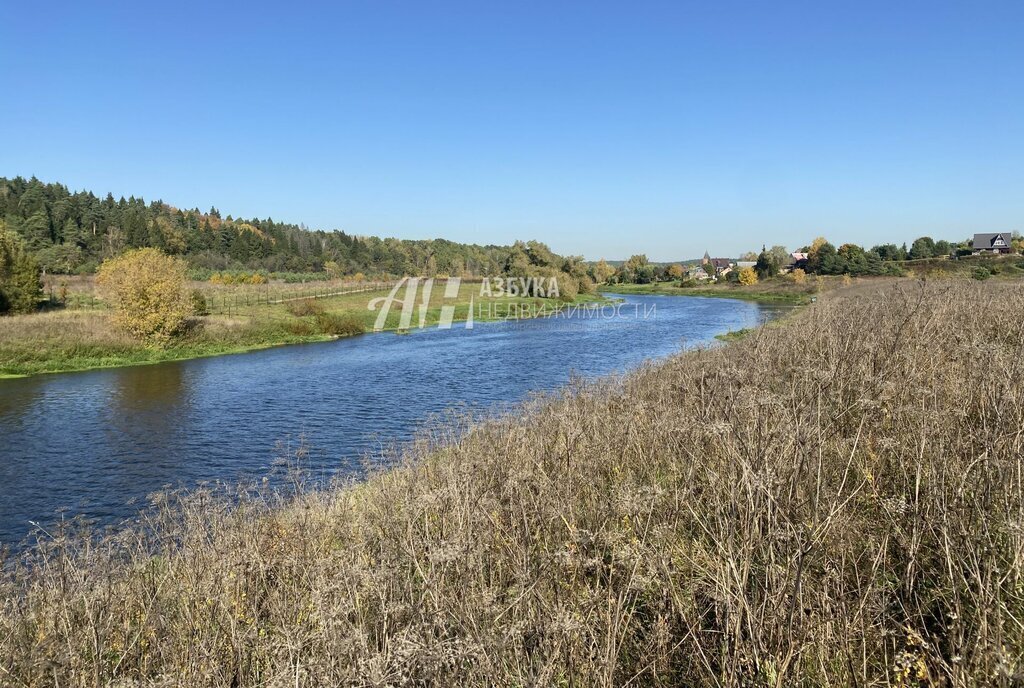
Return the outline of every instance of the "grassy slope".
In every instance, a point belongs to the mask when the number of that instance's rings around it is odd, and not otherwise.
[[[798,285],[782,279],[777,279],[748,286],[743,286],[736,284],[717,284],[684,288],[680,287],[674,282],[669,283],[605,285],[601,289],[610,293],[635,294],[656,294],[732,298],[759,302],[789,304],[808,304],[812,297],[825,287],[831,288],[833,280],[824,280],[816,281],[812,278],[807,284]]]
[[[59,311],[0,319],[0,377],[144,364],[240,352],[281,345],[326,340],[334,337],[318,333],[313,317],[296,317],[289,312],[289,304],[254,304],[233,309],[231,316],[213,315],[199,318],[190,332],[165,348],[154,348],[121,333],[110,323],[108,313],[101,310]],[[442,286],[433,289],[424,326],[435,326],[439,321],[442,304],[455,305],[456,322],[467,318],[471,294],[476,305],[484,304],[484,309],[475,308],[473,317],[487,319],[487,303],[495,304],[558,308],[555,301],[521,298],[479,299],[479,285],[465,284],[458,299],[444,300]],[[317,304],[330,314],[351,314],[360,319],[367,331],[373,328],[377,314],[366,309],[370,299],[387,296],[387,290],[349,294],[315,300]],[[393,330],[399,327],[400,306],[393,305],[384,329]],[[582,295],[576,302],[585,304],[600,297]],[[413,327],[418,325],[418,310],[413,320]]]
[[[889,282],[892,277],[862,277],[849,280],[841,276],[821,276],[809,275],[805,284],[798,285],[782,276],[747,286],[731,283],[722,283],[684,288],[679,287],[676,282],[636,285],[604,285],[603,291],[628,294],[665,294],[733,298],[767,303],[806,304],[815,295],[848,285],[848,283]],[[996,256],[986,255],[964,257],[957,260],[938,258],[899,263],[909,278],[945,279],[974,277],[979,268],[989,272],[991,278],[999,280],[1018,280],[1024,276],[1024,257],[1017,255]]]
[[[0,576],[0,674],[16,685],[174,682],[202,685],[595,685],[702,686],[1006,684],[1021,670],[1024,641],[1024,488],[1019,469],[1024,446],[1024,295],[1017,285],[963,282],[869,284],[827,294],[777,327],[759,329],[733,344],[681,355],[625,378],[575,387],[497,420],[475,424],[467,435],[443,425],[406,450],[404,465],[359,485],[318,491],[281,504],[250,495],[235,509],[207,494],[159,504],[146,526],[88,548],[69,534],[45,538],[26,563]]]

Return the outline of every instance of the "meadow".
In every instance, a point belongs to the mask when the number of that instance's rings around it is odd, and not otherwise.
[[[0,377],[133,365],[241,352],[273,346],[318,341],[363,333],[373,329],[378,313],[367,308],[371,300],[388,296],[394,283],[376,282],[323,281],[310,284],[261,284],[223,285],[192,281],[189,288],[202,296],[205,314],[194,317],[184,333],[165,346],[153,346],[116,329],[91,277],[61,277],[48,280],[46,292],[57,306],[40,313],[0,318]],[[508,307],[521,306],[518,315],[556,309],[561,305],[555,300],[518,297],[480,297],[480,283],[464,282],[456,299],[444,298],[444,281],[440,281],[432,291],[424,313],[424,327],[438,324],[443,306],[455,306],[454,319],[463,321],[469,314],[471,297],[474,304],[474,318],[505,317]],[[392,331],[400,327],[400,306],[393,305],[382,329]],[[587,303],[601,299],[593,295],[579,295],[573,303]],[[411,326],[419,326],[419,310]],[[403,298],[404,288],[396,297]],[[422,301],[418,294],[417,309]]]
[[[730,298],[764,303],[798,305],[806,305],[819,293],[843,286],[842,277],[810,277],[805,284],[798,284],[781,277],[759,282],[753,285],[743,285],[727,282],[700,284],[681,286],[678,281],[643,284],[619,284],[602,287],[609,292],[625,294],[651,294]],[[883,278],[871,278],[878,280]]]
[[[6,685],[347,685],[826,686],[1017,685],[1024,669],[1024,388],[1024,293],[1011,282],[941,281],[874,281],[828,292],[776,326],[754,330],[737,341],[671,357],[624,377],[577,383],[497,418],[451,418],[435,425],[364,482],[309,489],[301,483],[302,449],[295,456],[294,491],[269,493],[258,486],[158,495],[137,525],[99,534],[70,520],[3,565],[0,586],[0,681]]]
[[[809,303],[820,294],[835,289],[871,282],[880,284],[897,278],[891,277],[808,274],[799,283],[789,275],[781,275],[749,285],[725,281],[715,283],[674,281],[643,284],[628,284],[606,285],[606,290],[626,294],[662,294],[734,298],[763,303],[801,305]],[[969,278],[981,281],[992,279],[1007,281],[1020,280],[1024,275],[1024,258],[1019,255],[998,255],[985,254],[965,256],[954,259],[947,256],[918,260],[900,261],[898,264],[905,278],[930,279],[954,279]]]

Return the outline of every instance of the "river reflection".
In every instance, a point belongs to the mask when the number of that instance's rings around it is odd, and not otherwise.
[[[383,334],[192,361],[0,381],[0,542],[14,543],[25,535],[32,521],[49,522],[59,508],[109,524],[134,513],[139,499],[165,486],[192,485],[201,480],[234,480],[268,474],[284,443],[295,447],[301,434],[311,447],[309,466],[319,473],[359,470],[361,458],[378,450],[382,442],[407,439],[426,418],[458,405],[484,410],[520,399],[530,391],[554,388],[566,382],[571,373],[593,376],[626,370],[647,358],[664,356],[686,346],[712,341],[715,334],[758,324],[772,314],[756,304],[724,299],[630,296],[626,300],[642,309],[622,308],[615,320],[548,318],[517,322],[479,323],[473,329],[421,330],[406,336]]]

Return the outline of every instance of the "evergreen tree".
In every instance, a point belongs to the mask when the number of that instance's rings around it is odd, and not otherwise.
[[[767,251],[763,244],[760,254],[757,257],[754,269],[758,279],[767,279],[777,275],[780,268],[773,255]]]
[[[16,235],[6,230],[5,224],[0,221],[0,313],[26,313],[36,309],[42,293],[42,285],[40,279],[40,269],[36,260],[29,254],[23,241]]]
[[[52,244],[52,240],[49,219],[44,208],[34,212],[21,223],[21,234],[30,250],[40,250]]]

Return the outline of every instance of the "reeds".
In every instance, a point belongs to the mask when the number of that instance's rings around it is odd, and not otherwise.
[[[562,685],[733,686],[1016,685],[1024,669],[1024,499],[1024,296],[1018,286],[991,282],[864,285],[828,295],[779,327],[763,328],[732,344],[677,356],[624,378],[574,384],[503,417],[469,425],[441,424],[405,449],[399,466],[362,483],[274,498],[245,493],[228,497],[207,490],[161,497],[136,527],[103,536],[69,532],[41,534],[39,544],[8,564],[0,584],[0,683],[7,685]]]

